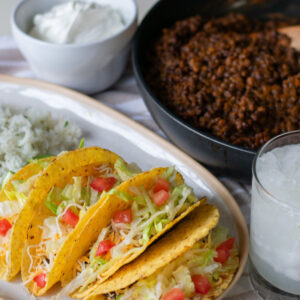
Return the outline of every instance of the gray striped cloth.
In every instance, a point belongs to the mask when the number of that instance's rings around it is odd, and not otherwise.
[[[131,64],[128,64],[128,67],[120,80],[110,90],[92,96],[110,107],[126,115],[137,122],[142,124],[166,139],[166,137],[153,120],[142,99],[140,94],[132,71]],[[8,37],[0,37],[0,73],[25,78],[34,78],[29,66],[17,48],[13,38]],[[251,187],[222,176],[220,179],[229,190],[236,200],[240,207],[245,217],[249,225],[250,201],[250,197]],[[237,300],[260,299],[255,291],[253,291],[249,281],[249,277],[246,269],[244,274],[234,288],[230,292],[226,299]]]

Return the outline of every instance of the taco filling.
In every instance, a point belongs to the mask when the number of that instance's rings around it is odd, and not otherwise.
[[[36,289],[45,287],[47,282],[47,275],[50,271],[52,267],[57,254],[70,233],[72,232],[78,223],[84,216],[90,207],[94,205],[101,197],[105,193],[112,189],[123,181],[125,169],[127,176],[135,176],[135,170],[120,159],[113,165],[103,164],[94,167],[93,175],[87,176],[80,176],[72,177],[72,181],[63,187],[57,186],[52,187],[44,203],[45,206],[48,210],[48,216],[43,220],[43,224],[38,225],[42,232],[40,243],[30,246],[26,249],[30,262],[28,273],[31,273],[30,277],[24,284],[32,280],[34,281]]]
[[[7,200],[0,202],[0,257],[6,257],[6,262],[8,265],[7,256],[9,253],[8,249],[12,231],[12,229],[16,221],[18,216],[25,204],[35,181],[42,171],[51,163],[44,160],[35,159],[37,160],[30,160],[31,163],[37,163],[41,167],[40,172],[31,176],[26,179],[12,179],[13,173],[9,171],[6,176],[5,176],[1,185],[2,187],[2,192]],[[7,181],[10,184],[6,185]]]
[[[165,170],[161,175],[154,178],[153,183],[150,189],[146,189],[143,185],[129,187],[129,192],[120,191],[117,189],[112,189],[108,194],[115,194],[130,204],[126,209],[115,212],[108,227],[103,228],[96,241],[88,253],[77,261],[76,275],[82,278],[82,282],[76,278],[67,286],[75,291],[80,281],[81,289],[82,290],[97,279],[101,281],[106,275],[104,273],[114,266],[118,261],[122,261],[141,252],[152,238],[162,231],[170,223],[178,216],[194,203],[198,201],[191,188],[185,184],[177,185],[176,178],[177,171],[172,167]]]
[[[105,296],[110,300],[138,300],[142,299],[153,300],[161,299],[162,300],[185,300],[189,299],[194,300],[198,300],[203,298],[208,299],[214,295],[217,290],[221,289],[229,273],[234,274],[239,265],[238,252],[234,244],[235,239],[228,236],[228,230],[222,227],[216,227],[208,237],[198,242],[189,250],[166,266],[161,268],[148,278],[139,281],[132,286],[119,292],[108,294]]]

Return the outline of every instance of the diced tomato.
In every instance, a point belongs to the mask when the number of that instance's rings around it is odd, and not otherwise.
[[[112,177],[99,177],[95,179],[89,185],[95,190],[101,193],[101,192],[109,190],[113,187],[116,181],[116,178]]]
[[[74,212],[73,213],[71,209],[67,209],[65,213],[63,214],[62,218],[64,222],[74,228],[77,224],[79,220],[79,216],[77,216]]]
[[[129,209],[115,212],[113,217],[113,221],[116,223],[124,223],[128,224],[132,222],[132,211],[130,207]]]
[[[38,287],[41,288],[45,287],[46,283],[46,273],[40,273],[39,275],[35,276],[33,280],[34,280]]]
[[[233,247],[235,240],[235,238],[233,237],[231,238],[230,238],[220,244],[216,249],[217,250],[227,248],[225,249],[231,250]]]
[[[110,240],[104,240],[99,243],[98,248],[96,252],[95,257],[100,256],[107,253],[110,249],[114,247],[116,245]]]
[[[153,194],[152,197],[154,203],[158,206],[160,206],[164,204],[170,196],[170,193],[165,191],[166,190],[160,190],[160,191]]]
[[[201,275],[193,275],[192,278],[192,280],[194,284],[196,292],[199,293],[203,295],[207,294],[211,287],[210,284],[209,280],[205,276]]]
[[[5,219],[1,219],[0,222],[0,235],[2,236],[6,236],[7,233],[12,226],[8,220],[4,218]]]
[[[159,177],[156,184],[154,188],[154,193],[155,193],[161,190],[165,190],[167,192],[169,191],[171,183],[167,180],[161,177]]]
[[[224,264],[230,256],[230,250],[229,250],[226,248],[222,248],[217,250],[217,255],[218,253],[217,257],[214,257],[214,261],[219,262],[219,263]]]
[[[184,300],[184,294],[182,290],[178,288],[174,288],[171,290],[166,294],[162,297],[162,300]]]
[[[218,256],[214,258],[214,261],[218,262],[222,264],[224,264],[230,256],[230,251],[233,247],[235,240],[234,236],[233,238],[228,239],[219,245],[216,249]]]

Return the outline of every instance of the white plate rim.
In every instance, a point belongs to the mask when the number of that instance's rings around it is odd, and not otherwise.
[[[117,111],[88,96],[67,88],[44,82],[34,79],[21,78],[0,74],[0,82],[5,82],[38,89],[47,90],[67,97],[82,104],[91,109],[95,109],[104,113],[112,118],[117,120],[151,140],[178,158],[186,165],[205,180],[220,197],[224,201],[230,212],[236,225],[239,237],[240,265],[231,284],[219,299],[223,298],[234,286],[242,275],[247,262],[249,247],[249,235],[247,225],[244,217],[238,205],[233,197],[221,182],[211,173],[199,163],[174,145],[142,125],[132,120],[128,117]]]

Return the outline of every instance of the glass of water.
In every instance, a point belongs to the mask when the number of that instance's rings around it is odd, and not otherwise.
[[[283,134],[274,138],[264,145],[258,152],[253,163],[251,218],[250,242],[251,246],[250,251],[250,277],[253,284],[261,296],[265,299],[300,299],[300,130]]]

